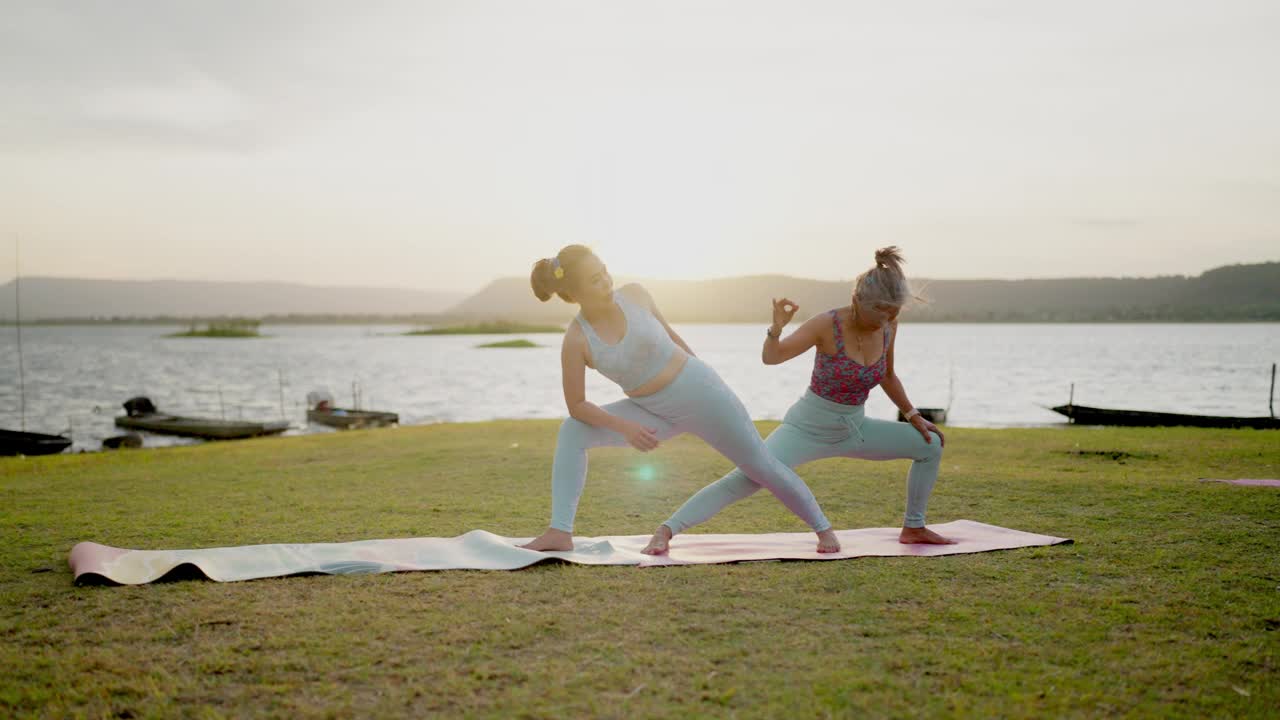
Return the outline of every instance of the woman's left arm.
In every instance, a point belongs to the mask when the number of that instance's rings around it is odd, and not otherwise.
[[[624,289],[630,289],[634,290],[637,298],[645,304],[655,317],[661,323],[672,340],[690,356],[696,356],[686,343],[667,322],[651,296],[645,288],[638,284],[631,284],[624,287]]]
[[[891,338],[886,354],[886,368],[885,375],[881,383],[881,387],[892,402],[896,405],[904,416],[916,410],[907,396],[904,386],[894,371],[894,349],[897,337],[898,324],[895,320],[891,325],[885,328],[885,332],[892,332]],[[941,443],[945,447],[945,436],[937,426],[917,412],[907,421],[920,432],[926,442],[932,443],[931,433],[935,433],[939,436]]]

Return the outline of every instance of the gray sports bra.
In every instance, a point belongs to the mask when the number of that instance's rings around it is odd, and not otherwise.
[[[580,313],[576,318],[586,335],[595,369],[627,391],[640,387],[655,377],[664,369],[678,347],[672,339],[661,322],[646,308],[637,305],[618,292],[614,292],[613,300],[623,312],[626,322],[626,333],[620,341],[612,345],[604,343]]]

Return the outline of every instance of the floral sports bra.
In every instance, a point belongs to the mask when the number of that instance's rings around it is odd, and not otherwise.
[[[846,405],[860,405],[865,403],[871,390],[883,381],[886,371],[888,349],[892,335],[892,325],[885,325],[883,348],[880,358],[873,364],[866,366],[859,364],[847,356],[837,309],[829,312],[832,318],[836,351],[833,355],[824,354],[820,348],[816,353],[810,388],[812,392],[827,400]]]

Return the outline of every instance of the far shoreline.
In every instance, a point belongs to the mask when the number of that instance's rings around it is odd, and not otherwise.
[[[149,445],[144,439],[157,435],[143,431],[144,444],[140,447],[116,449],[80,447],[73,446],[64,452],[40,456],[0,456],[0,467],[6,462],[41,462],[51,458],[108,453],[128,456],[151,451],[163,451],[183,449],[243,447],[245,443],[258,444],[293,441],[336,442],[344,437],[352,437],[362,433],[399,434],[425,432],[453,427],[473,431],[500,431],[506,427],[521,427],[545,425],[552,437],[557,426],[564,421],[560,418],[493,418],[480,420],[455,420],[407,424],[388,428],[362,428],[342,431],[296,432],[231,440],[215,440],[161,436],[175,441]],[[1276,431],[1233,428],[1091,426],[1074,424],[1065,421],[1058,423],[967,426],[961,425],[941,425],[948,433],[984,435],[1014,436],[1025,433],[1066,433],[1087,432],[1094,438],[1135,433],[1157,433],[1168,432],[1206,435],[1216,433],[1267,433]],[[753,418],[752,422],[763,435],[781,423],[782,419]]]

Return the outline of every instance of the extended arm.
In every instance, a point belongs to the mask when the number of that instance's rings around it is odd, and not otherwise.
[[[894,348],[896,344],[898,324],[894,323],[885,328],[885,332],[892,332],[886,358],[886,369],[884,378],[881,383],[881,387],[887,396],[898,408],[904,416],[915,411],[914,407],[908,398],[904,387],[894,368]],[[935,424],[926,419],[917,412],[908,418],[908,422],[919,431],[927,442],[932,442],[931,433],[936,433],[945,446],[945,437]]]
[[[641,450],[650,450],[657,446],[656,428],[649,428],[611,414],[585,398],[586,339],[578,325],[574,325],[566,332],[562,347],[562,381],[565,403],[571,417],[592,426],[608,429],[623,435],[631,445]]]
[[[828,323],[826,313],[814,316],[785,338],[781,338],[782,329],[790,320],[798,309],[797,305],[786,299],[774,299],[773,321],[763,344],[761,358],[764,364],[773,365],[782,363],[804,353],[819,343],[823,327]]]

